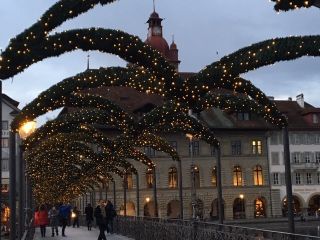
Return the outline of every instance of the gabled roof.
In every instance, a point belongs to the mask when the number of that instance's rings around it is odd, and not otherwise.
[[[20,109],[18,108],[19,102],[13,99],[7,95],[3,93],[2,94],[2,101],[7,104],[7,105],[13,109],[13,113],[18,112],[20,112]]]
[[[276,100],[274,101],[280,112],[284,113],[287,116],[289,125],[288,126],[289,130],[305,130],[316,129],[320,129],[320,124],[313,124],[307,121],[305,117],[304,116],[309,113],[318,113],[320,109],[315,107],[310,104],[305,102],[304,104],[304,108],[301,107],[296,101],[286,100]]]

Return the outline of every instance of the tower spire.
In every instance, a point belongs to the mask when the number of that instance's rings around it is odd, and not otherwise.
[[[90,68],[90,54],[88,54],[87,57],[87,70],[91,69]]]
[[[153,0],[153,12],[155,12],[155,0]]]

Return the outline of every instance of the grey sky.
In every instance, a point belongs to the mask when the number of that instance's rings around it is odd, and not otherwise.
[[[158,0],[155,8],[163,19],[164,34],[169,44],[173,33],[179,49],[181,64],[180,71],[198,71],[202,68],[225,55],[253,43],[275,37],[283,37],[291,35],[317,35],[320,19],[320,10],[315,8],[304,9],[277,14],[273,9],[273,4],[266,0]],[[320,60],[316,58],[303,58],[295,61],[284,62],[249,73],[243,76],[250,80],[267,94],[284,99],[304,93],[306,101],[316,106],[320,106],[319,90],[320,86],[320,73],[319,66]],[[66,54],[58,58],[47,59],[30,67],[24,72],[14,77],[13,81],[7,80],[4,84],[4,92],[20,102],[22,107],[33,99],[42,91],[65,78],[86,70],[86,53],[78,51]],[[110,5],[100,6],[64,24],[55,31],[59,32],[66,29],[96,27],[119,29],[138,36],[145,40],[147,32],[147,27],[145,23],[152,11],[152,0],[121,0]],[[0,47],[5,48],[11,38],[30,26],[56,1],[42,0],[1,0],[0,19]],[[123,65],[123,61],[117,57],[90,51],[92,68]]]

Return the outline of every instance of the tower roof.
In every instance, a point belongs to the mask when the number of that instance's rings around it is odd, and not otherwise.
[[[163,55],[163,56],[167,57],[168,55],[169,50],[169,46],[166,40],[161,36],[152,36],[148,38],[147,38],[145,42],[147,44],[161,52]]]
[[[164,19],[160,18],[158,13],[154,11],[150,14],[150,16],[147,22],[148,23],[149,23],[153,20],[160,20],[160,22]]]

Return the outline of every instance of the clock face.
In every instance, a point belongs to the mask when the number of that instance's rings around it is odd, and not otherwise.
[[[161,28],[159,27],[154,27],[153,30],[153,35],[155,35],[160,36],[161,34]]]

